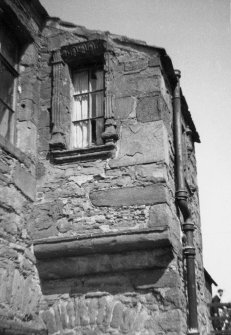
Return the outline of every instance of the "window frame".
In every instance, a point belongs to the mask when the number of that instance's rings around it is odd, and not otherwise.
[[[0,73],[2,72],[2,68],[5,68],[11,75],[13,77],[12,82],[12,100],[11,104],[9,104],[3,100],[1,96],[0,97],[0,104],[4,106],[11,114],[10,123],[8,126],[7,133],[9,132],[9,135],[5,135],[5,137],[1,132],[0,134],[4,139],[12,144],[15,144],[16,140],[16,127],[15,125],[16,121],[16,117],[17,95],[17,82],[19,74],[18,71],[19,49],[19,45],[16,40],[12,35],[12,31],[8,32],[8,37],[13,40],[13,41],[16,46],[14,50],[15,54],[14,65],[8,60],[7,55],[3,52],[1,52],[5,50],[1,47],[1,42],[0,45]],[[2,26],[4,26],[8,29],[8,27],[3,21]],[[2,114],[4,118],[4,115],[6,111]]]
[[[116,145],[119,135],[116,130],[117,125],[114,119],[113,108],[113,94],[108,88],[107,74],[109,70],[109,53],[113,53],[113,49],[107,39],[92,39],[62,46],[52,50],[52,81],[53,85],[52,96],[51,130],[50,151],[50,159],[52,163],[59,164],[74,163],[72,162],[111,158],[115,156]],[[103,109],[104,123],[103,131],[101,135],[103,145],[94,145],[83,148],[71,148],[71,129],[73,100],[72,95],[73,93],[72,72],[91,67],[99,67],[103,70],[104,86],[104,107]]]

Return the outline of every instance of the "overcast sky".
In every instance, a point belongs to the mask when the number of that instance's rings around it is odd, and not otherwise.
[[[231,37],[230,0],[83,0],[41,0],[41,2],[51,16],[57,16],[65,20],[94,29],[107,30],[113,33],[124,35],[145,41],[149,44],[164,47],[171,58],[174,66],[182,71],[182,88],[201,139],[202,144],[196,144],[202,228],[204,265],[214,279],[225,291],[224,300],[231,301],[231,220],[230,216],[231,202]]]

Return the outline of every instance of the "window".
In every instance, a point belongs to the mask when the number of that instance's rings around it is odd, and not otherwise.
[[[0,25],[0,74],[1,78],[0,83],[0,135],[4,137],[8,140],[13,143],[14,141],[14,119],[15,97],[15,80],[18,74],[15,69],[17,64],[17,56],[18,50],[16,41],[13,37],[9,32],[6,26]]]
[[[109,48],[108,41],[100,39],[95,39],[61,47],[59,50],[54,50],[52,60],[53,77],[52,108],[52,134],[50,142],[51,156],[51,162],[59,164],[84,160],[91,160],[108,158],[114,155],[116,147],[115,143],[118,139],[113,111],[113,97],[112,92],[105,87],[105,72],[109,67],[108,61],[109,57],[106,56],[107,48]],[[62,94],[64,89],[70,89],[69,100],[66,94]],[[68,81],[63,80],[67,75],[69,69]],[[67,113],[70,109],[71,113]]]
[[[72,72],[73,88],[73,99],[71,131],[71,148],[84,148],[104,144],[101,136],[104,129],[104,74],[102,69],[98,68],[90,68],[88,69],[84,69]]]

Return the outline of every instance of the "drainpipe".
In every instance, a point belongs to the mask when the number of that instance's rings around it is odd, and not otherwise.
[[[198,329],[197,310],[196,284],[195,271],[195,249],[193,241],[193,237],[194,225],[192,218],[191,212],[189,208],[187,200],[188,196],[187,191],[185,187],[185,181],[183,165],[182,135],[181,106],[181,100],[180,79],[181,75],[179,70],[175,70],[177,82],[174,92],[173,101],[173,111],[174,133],[176,168],[176,198],[178,206],[183,216],[184,221],[182,225],[182,229],[185,235],[186,239],[185,245],[183,249],[184,258],[186,259],[187,285],[188,301],[188,334],[192,335],[199,335]]]

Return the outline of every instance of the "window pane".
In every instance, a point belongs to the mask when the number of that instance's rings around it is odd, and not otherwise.
[[[102,116],[104,115],[104,93],[102,92],[97,92],[99,93],[94,93],[90,94],[89,99],[90,97],[90,109],[89,113],[91,118]]]
[[[91,130],[89,133],[89,121],[82,121],[84,122],[80,122],[72,123],[71,140],[72,148],[84,148],[90,145],[90,138]]]
[[[92,129],[92,143],[99,145],[103,144],[103,139],[102,141],[101,135],[104,129],[104,118],[100,118],[91,121]]]
[[[90,91],[94,91],[103,89],[104,88],[103,75],[103,71],[101,70],[91,70],[90,73]]]
[[[0,100],[0,135],[12,142],[13,140],[13,114]]]
[[[80,98],[82,98],[81,105],[81,118],[79,119],[87,119],[88,117],[88,95],[83,96]]]
[[[16,41],[13,36],[9,33],[9,29],[5,26],[1,24],[0,25],[0,51],[3,56],[7,59],[9,63],[13,66],[16,64],[17,58],[17,45]]]
[[[0,60],[0,74],[1,78],[0,83],[0,97],[8,106],[12,108],[13,102],[14,84],[14,80],[15,78],[5,65],[3,61]]]
[[[75,94],[79,94],[88,92],[88,71],[83,71],[81,72],[75,72],[73,75],[73,82],[74,90]]]
[[[88,118],[88,95],[81,95],[83,96],[78,96],[74,97],[73,111],[72,116],[72,121],[76,121],[86,119]]]
[[[84,121],[83,123],[82,121],[82,147],[84,148],[88,146],[89,146],[89,140],[88,127],[89,129],[88,125],[89,123],[88,121]]]
[[[72,121],[76,121],[80,119],[81,113],[81,97],[79,96],[75,97],[74,98],[73,106],[72,117]]]

